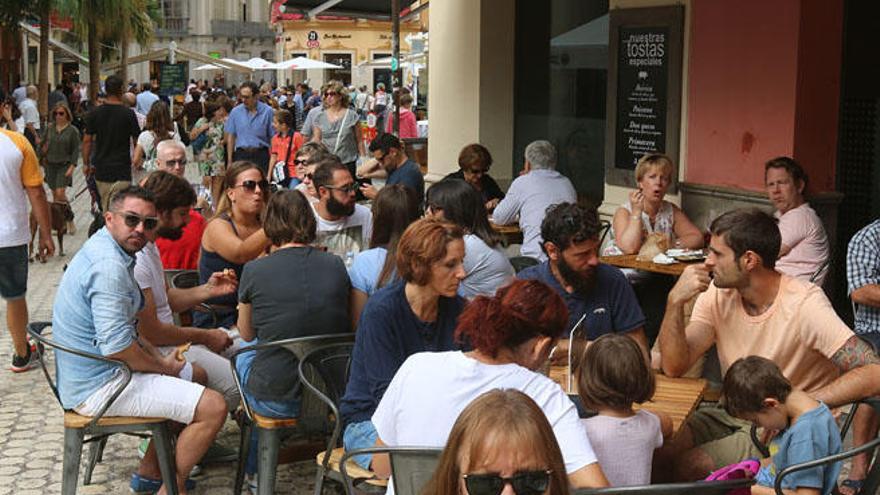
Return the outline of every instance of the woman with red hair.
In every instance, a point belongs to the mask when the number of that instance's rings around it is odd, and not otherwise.
[[[576,487],[600,487],[608,485],[574,404],[556,383],[536,371],[548,361],[550,352],[568,324],[568,311],[560,296],[543,282],[532,280],[517,280],[498,290],[494,297],[478,296],[462,311],[455,334],[457,341],[469,343],[473,350],[468,352],[452,351],[414,354],[405,361],[393,378],[372,417],[378,436],[377,445],[443,447],[458,416],[470,402],[485,392],[497,388],[519,390],[532,398],[546,415],[561,449],[569,482]],[[391,474],[387,457],[374,456],[372,467],[380,475]]]

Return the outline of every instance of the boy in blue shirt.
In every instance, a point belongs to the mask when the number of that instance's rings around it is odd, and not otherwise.
[[[763,461],[751,494],[762,495],[775,493],[773,488],[777,474],[787,467],[838,453],[841,447],[840,434],[831,412],[825,404],[818,402],[801,390],[792,390],[791,385],[774,362],[758,356],[751,356],[735,361],[725,375],[722,390],[722,403],[729,414],[754,423],[765,430],[778,432],[769,445],[771,457]],[[838,462],[792,473],[784,478],[782,488],[786,493],[801,495],[829,495],[836,483],[842,465]]]

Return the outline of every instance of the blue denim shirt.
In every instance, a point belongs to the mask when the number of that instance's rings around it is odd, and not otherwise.
[[[124,350],[137,341],[135,314],[143,307],[144,301],[133,273],[135,258],[124,251],[104,227],[86,241],[70,263],[62,278],[54,302],[52,335],[58,343],[85,352],[107,356]],[[56,378],[63,407],[68,410],[77,406],[114,377],[118,366],[56,351]]]
[[[270,147],[272,137],[274,133],[273,121],[274,113],[270,106],[258,100],[255,114],[251,114],[244,104],[240,104],[231,111],[227,119],[224,130],[228,134],[235,135],[235,148]]]

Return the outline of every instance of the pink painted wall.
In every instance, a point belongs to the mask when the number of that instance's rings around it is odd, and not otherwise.
[[[833,189],[833,166],[835,154],[838,104],[842,7],[837,5],[840,16],[823,14],[823,4],[838,4],[840,0],[823,1],[819,0],[739,0],[735,2],[717,1],[692,1],[692,35],[690,43],[687,138],[687,181],[752,190],[763,190],[763,164],[770,158],[781,155],[793,156],[803,162],[814,184],[820,190]]]

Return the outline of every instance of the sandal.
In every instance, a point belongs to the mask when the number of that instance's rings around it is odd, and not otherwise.
[[[847,488],[851,490],[853,494],[859,494],[863,486],[865,479],[846,479],[840,483],[840,486]]]

